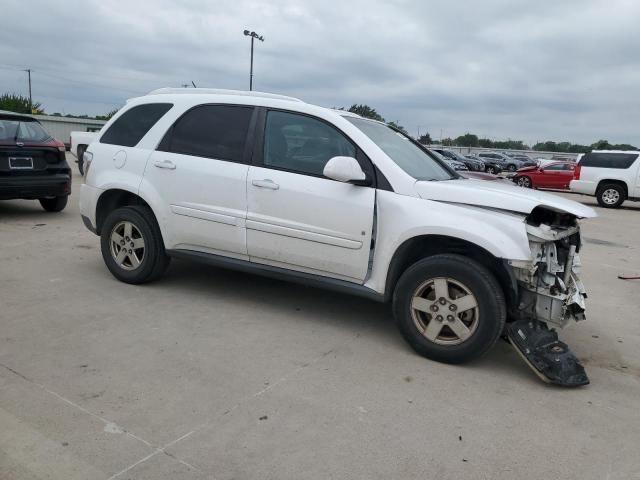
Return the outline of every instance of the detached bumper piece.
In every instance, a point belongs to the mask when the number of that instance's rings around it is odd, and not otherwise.
[[[558,336],[555,330],[550,330],[545,323],[537,320],[519,320],[506,325],[508,339],[516,350],[535,373],[545,382],[568,387],[576,387],[589,384],[589,380],[582,365],[566,344],[558,340]]]

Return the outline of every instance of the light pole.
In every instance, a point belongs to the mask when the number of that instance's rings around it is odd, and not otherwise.
[[[264,42],[264,36],[260,35],[253,31],[244,30],[244,35],[251,37],[251,50],[250,73],[250,91],[252,90],[253,68],[253,61],[254,43],[254,39]]]

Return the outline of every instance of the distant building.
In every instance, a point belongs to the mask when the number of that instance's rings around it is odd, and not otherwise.
[[[107,121],[85,118],[76,118],[60,116],[44,115],[31,115],[38,119],[47,132],[54,138],[64,143],[69,149],[70,135],[71,131],[86,131],[88,132],[99,131]]]

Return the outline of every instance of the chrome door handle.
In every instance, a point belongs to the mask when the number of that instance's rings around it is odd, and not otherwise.
[[[252,180],[252,185],[253,185],[260,188],[265,188],[274,190],[278,190],[279,189],[279,185],[269,179],[265,179],[263,180]]]
[[[153,165],[158,168],[174,170],[176,169],[176,165],[173,162],[169,160],[163,160],[161,161],[155,161],[154,160]]]

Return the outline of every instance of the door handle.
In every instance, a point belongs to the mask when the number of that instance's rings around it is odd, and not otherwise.
[[[158,168],[174,170],[176,169],[176,165],[173,162],[169,160],[163,160],[161,161],[155,161],[154,160],[153,165]]]
[[[253,185],[260,188],[265,188],[274,190],[278,190],[279,189],[279,185],[269,179],[265,179],[263,180],[252,180],[252,185]]]

